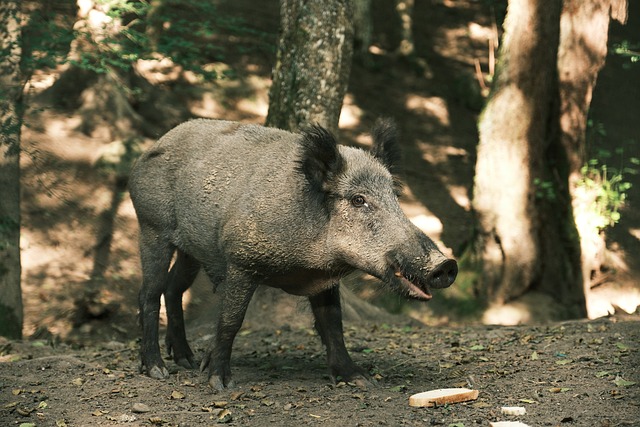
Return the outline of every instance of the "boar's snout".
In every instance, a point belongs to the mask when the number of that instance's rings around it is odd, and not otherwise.
[[[446,259],[432,271],[429,274],[426,279],[427,283],[429,287],[439,289],[448,287],[452,285],[457,277],[458,269],[456,261],[452,259]]]
[[[434,267],[429,267],[423,264],[417,265],[411,262],[405,263],[397,261],[391,263],[392,276],[388,282],[395,289],[406,296],[420,300],[429,300],[432,298],[431,289],[441,289],[451,286],[455,281],[458,271],[458,267],[455,260],[442,257],[440,262]],[[427,265],[432,263],[427,262]]]

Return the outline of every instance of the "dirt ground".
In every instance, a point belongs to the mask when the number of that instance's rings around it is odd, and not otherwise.
[[[231,425],[422,426],[485,426],[494,421],[519,420],[530,426],[579,426],[600,427],[640,425],[640,326],[638,318],[616,318],[570,322],[544,326],[439,328],[379,324],[348,326],[345,331],[348,347],[356,362],[370,371],[378,383],[364,390],[342,383],[333,386],[329,378],[318,338],[311,328],[243,329],[236,341],[231,367],[237,387],[214,395],[201,374],[177,368],[169,362],[173,374],[165,381],[154,380],[138,374],[137,346],[135,342],[109,341],[80,350],[64,344],[53,346],[42,340],[2,344],[4,356],[0,365],[1,391],[0,400],[2,425],[17,425],[27,422],[45,426],[133,425],[193,426],[226,423]],[[477,401],[428,408],[413,408],[408,405],[409,395],[431,389],[449,387],[470,387],[480,391]],[[502,406],[519,406],[527,409],[524,416],[501,415]],[[206,335],[195,340],[196,351],[204,350]]]
[[[453,288],[437,293],[428,305],[409,305],[398,315],[381,314],[373,321],[346,315],[345,330],[347,346],[355,361],[368,370],[376,382],[365,390],[346,384],[331,384],[323,350],[305,305],[292,298],[285,308],[254,304],[233,348],[232,369],[237,387],[214,394],[201,373],[185,370],[166,360],[172,376],[164,382],[139,375],[136,295],[140,284],[136,220],[130,201],[105,161],[119,154],[102,128],[84,135],[78,112],[56,109],[39,101],[36,95],[51,84],[57,73],[38,73],[28,91],[34,103],[27,114],[23,134],[23,207],[22,252],[26,339],[20,342],[0,340],[0,425],[55,426],[128,425],[134,426],[257,425],[430,425],[452,427],[486,426],[498,420],[518,420],[530,426],[640,427],[640,315],[635,307],[640,301],[640,175],[635,180],[620,223],[609,233],[610,257],[590,296],[595,320],[543,323],[554,315],[541,303],[527,326],[483,326],[480,316],[468,316],[466,307],[451,307]],[[356,60],[341,120],[341,138],[347,143],[366,147],[368,129],[378,115],[393,116],[399,123],[405,152],[403,206],[408,216],[450,254],[458,256],[473,228],[470,207],[480,90],[474,74],[474,59],[488,70],[487,38],[493,29],[491,2],[437,1],[415,2],[417,59],[399,59],[390,54],[399,42],[392,1],[375,0],[375,33],[371,57]],[[267,112],[269,75],[274,53],[267,48],[244,49],[225,56],[237,72],[235,79],[182,88],[167,76],[161,85],[181,93],[191,115],[261,123]],[[629,59],[610,57],[596,89],[591,118],[606,128],[606,143],[625,148],[625,157],[638,156],[640,86],[620,82],[640,81],[640,67],[625,67]],[[201,279],[186,296],[188,335],[197,356],[203,353],[210,331],[211,288]],[[268,44],[276,42],[279,2],[221,1],[224,10],[249,16]],[[480,391],[478,400],[432,408],[412,408],[407,404],[410,394],[447,387],[471,387]],[[374,282],[351,277],[357,294],[393,307],[396,301]],[[633,5],[628,27],[615,26],[611,43],[637,36],[638,7]],[[501,406],[523,406],[527,414],[518,417],[500,414]],[[230,46],[263,44],[229,38]],[[515,305],[516,322],[524,317]],[[98,270],[104,278],[91,280]]]

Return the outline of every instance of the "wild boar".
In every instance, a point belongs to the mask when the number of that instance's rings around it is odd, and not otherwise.
[[[181,297],[202,267],[222,299],[213,340],[201,363],[201,369],[208,368],[209,384],[217,390],[231,385],[230,359],[233,341],[242,323],[249,302],[258,285],[280,288],[289,293],[308,297],[315,320],[315,326],[327,350],[327,360],[333,380],[366,382],[366,373],[354,364],[344,345],[338,279],[356,269],[369,273],[408,298],[431,300],[431,289],[449,287],[457,276],[457,264],[439,251],[434,243],[405,216],[399,205],[397,182],[391,172],[396,167],[399,153],[395,125],[389,120],[378,120],[372,130],[373,144],[371,151],[340,145],[332,134],[320,126],[311,126],[299,134],[261,126],[225,121],[199,119],[187,122],[171,130],[137,160],[130,177],[130,192],[140,226],[140,249],[143,279],[139,302],[142,331],[141,357],[143,370],[152,377],[163,378],[169,376],[160,353],[158,331],[160,300],[164,293],[168,318],[166,345],[176,364],[193,369],[197,364],[186,338]]]

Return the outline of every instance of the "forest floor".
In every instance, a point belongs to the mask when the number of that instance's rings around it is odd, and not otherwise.
[[[559,323],[545,326],[437,328],[378,324],[346,327],[346,340],[354,360],[373,374],[378,383],[364,390],[345,383],[333,384],[329,378],[319,340],[311,328],[243,329],[236,341],[231,366],[237,386],[214,394],[201,373],[178,368],[167,360],[172,375],[162,382],[139,374],[138,349],[136,342],[109,341],[79,349],[63,344],[52,346],[43,339],[3,344],[1,370],[0,418],[6,426],[28,422],[43,426],[145,425],[196,426],[226,423],[230,425],[281,426],[313,425],[332,426],[486,426],[495,421],[518,420],[530,426],[562,426],[607,427],[640,425],[640,322],[636,316]],[[408,403],[410,394],[447,387],[469,387],[480,391],[476,401],[429,408],[412,408]],[[519,417],[500,414],[503,406],[523,406],[527,413]],[[206,348],[206,335],[192,340],[197,354]]]
[[[366,320],[345,316],[346,345],[356,362],[368,370],[376,382],[365,390],[330,381],[320,340],[311,325],[311,315],[303,304],[273,307],[253,305],[233,348],[232,369],[237,387],[215,394],[199,372],[185,370],[166,360],[172,375],[165,381],[153,380],[138,373],[137,293],[140,281],[135,214],[126,193],[122,192],[105,160],[118,156],[118,146],[107,138],[108,131],[98,125],[90,135],[80,131],[84,120],[78,112],[51,107],[36,95],[55,79],[56,73],[37,73],[28,96],[34,101],[25,118],[23,134],[23,209],[22,250],[25,341],[0,340],[0,425],[53,426],[133,425],[193,426],[226,423],[233,425],[430,425],[452,427],[486,426],[497,420],[518,420],[530,426],[640,426],[640,315],[635,308],[640,299],[640,176],[629,177],[635,183],[619,224],[608,233],[609,252],[606,265],[589,297],[594,319],[553,323],[558,308],[542,303],[526,308],[512,306],[514,318],[497,320],[531,325],[485,326],[471,305],[452,306],[457,289],[469,284],[463,275],[451,289],[436,293],[431,303],[402,305],[402,313]],[[475,124],[482,100],[473,65],[476,58],[487,71],[487,39],[494,29],[488,2],[416,1],[416,58],[402,59],[392,54],[398,35],[392,1],[376,1],[374,47],[366,61],[356,59],[341,120],[341,138],[348,144],[367,146],[367,130],[377,116],[392,116],[399,122],[405,155],[403,207],[409,217],[448,253],[457,256],[473,231],[470,205],[477,138]],[[222,10],[247,17],[265,35],[260,42],[229,37],[229,46],[247,45],[225,57],[236,78],[198,86],[163,75],[164,70],[147,70],[147,76],[182,100],[189,115],[262,123],[267,112],[269,75],[274,58],[268,47],[277,39],[278,1],[220,1]],[[597,87],[591,114],[611,152],[623,147],[625,157],[638,156],[640,86],[620,83],[640,80],[640,67],[623,67],[624,58],[610,56]],[[209,334],[211,293],[206,280],[200,280],[186,296],[188,335],[197,356],[202,356]],[[480,391],[478,400],[432,408],[412,408],[407,404],[410,394],[446,387],[471,387]],[[367,278],[354,277],[352,288],[361,296],[398,311],[399,301]],[[615,26],[611,43],[631,37],[640,15],[635,8],[626,27]],[[500,414],[501,406],[523,406],[527,414],[517,417]],[[159,134],[173,124],[157,125]],[[260,47],[243,54],[252,43]],[[97,270],[103,278],[91,279]]]

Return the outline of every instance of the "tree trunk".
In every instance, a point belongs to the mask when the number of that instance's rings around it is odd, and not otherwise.
[[[269,96],[269,110],[266,122],[268,126],[294,131],[307,124],[317,123],[337,134],[339,116],[347,87],[353,48],[353,27],[349,0],[331,0],[320,2],[301,0],[281,0],[281,34],[279,42],[278,55]],[[251,303],[248,320],[259,318],[264,323],[268,317],[274,323],[280,322],[279,314],[291,312],[298,297],[288,296],[279,290],[265,287],[258,289]],[[343,285],[341,295],[345,320],[380,319],[385,318],[383,311],[363,301]]]
[[[413,17],[414,0],[396,0],[396,10],[400,18],[401,24],[401,40],[397,50],[397,53],[403,56],[409,56],[413,55],[415,51],[415,47],[413,33],[413,22],[412,15]]]
[[[473,205],[479,223],[478,248],[482,274],[477,290],[491,304],[502,306],[530,291],[538,291],[551,297],[564,307],[559,318],[581,317],[586,314],[580,267],[580,250],[568,193],[567,156],[557,138],[558,118],[557,48],[559,41],[561,1],[511,0],[504,25],[505,29],[496,75],[488,101],[479,123],[479,141]]]
[[[20,69],[22,55],[19,1],[3,1],[0,5],[0,87],[2,91],[0,95],[0,201],[0,275],[0,335],[15,339],[22,338],[23,312],[20,282],[21,273],[20,250],[20,170],[19,166],[21,129],[23,108],[22,103],[22,95],[24,84]]]
[[[354,0],[353,4],[354,40],[354,45],[356,46],[358,53],[362,56],[366,55],[371,44],[373,28],[372,9],[372,0]]]
[[[572,181],[577,179],[586,160],[586,146],[585,139],[586,133],[587,115],[598,73],[604,65],[607,52],[608,31],[612,7],[621,23],[626,22],[626,0],[564,0],[561,21],[561,35],[558,54],[559,83],[561,104],[561,118],[562,142],[569,154],[569,163]]]
[[[343,100],[347,87],[353,47],[353,32],[351,6],[350,0],[305,1],[301,0],[281,0],[281,32],[276,63],[273,75],[273,82],[269,95],[269,109],[266,125],[294,131],[299,129],[301,125],[317,123],[336,133]]]
[[[600,229],[588,220],[590,209],[596,195],[577,191],[577,184],[582,177],[581,168],[587,163],[586,131],[589,107],[599,71],[604,65],[607,52],[608,29],[610,20],[610,13],[623,24],[626,20],[627,0],[565,0],[561,20],[561,36],[558,55],[559,85],[561,106],[560,117],[561,132],[560,136],[561,142],[569,156],[569,167],[570,187],[577,224],[581,242],[582,262],[585,296],[589,295],[592,274],[600,270],[603,262],[605,247],[604,237]]]

